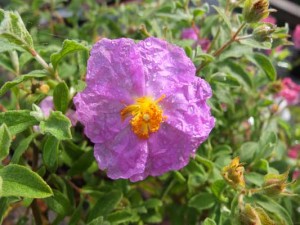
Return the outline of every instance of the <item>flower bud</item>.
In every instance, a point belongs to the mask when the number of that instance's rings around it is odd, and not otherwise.
[[[275,30],[275,26],[271,24],[264,24],[254,29],[253,34],[254,39],[259,42],[266,42],[264,41],[272,42],[272,34]]]
[[[241,224],[246,225],[261,225],[261,224],[258,213],[257,212],[250,204],[246,204],[244,208],[240,213],[240,220]]]
[[[275,11],[269,9],[269,0],[246,0],[244,6],[243,13],[245,21],[249,23],[254,23],[258,22],[263,19],[268,17],[270,12]]]
[[[287,180],[289,171],[286,172],[282,174],[269,174],[265,175],[263,185],[264,193],[270,196],[276,196],[284,192],[285,189],[287,185]]]
[[[42,84],[39,88],[40,92],[44,93],[42,94],[47,94],[49,92],[50,88],[47,84]]]
[[[225,180],[232,186],[235,188],[244,187],[245,187],[245,182],[243,174],[244,173],[244,169],[243,164],[242,165],[239,161],[239,157],[237,157],[233,159],[229,165],[224,167],[222,170],[222,175]]]

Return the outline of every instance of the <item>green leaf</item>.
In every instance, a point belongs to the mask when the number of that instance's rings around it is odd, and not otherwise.
[[[259,153],[256,158],[259,159],[268,157],[275,149],[277,143],[278,137],[277,139],[277,134],[273,131],[265,131],[262,135],[259,141],[260,149]]]
[[[0,91],[0,96],[2,96],[4,94],[13,87],[27,80],[33,79],[33,78],[37,79],[42,78],[46,76],[47,76],[44,71],[40,71],[39,70],[35,71],[32,71],[32,72],[28,74],[22,75],[11,81],[6,82],[1,88]]]
[[[24,51],[22,48],[17,45],[16,45],[12,43],[8,42],[8,40],[4,39],[0,39],[0,53],[6,52],[10,52],[15,50]]]
[[[272,45],[270,42],[259,42],[255,40],[252,38],[248,39],[240,40],[240,44],[241,42],[244,46],[245,45],[249,46],[253,48],[264,49],[271,49]]]
[[[157,208],[162,206],[163,204],[161,200],[159,199],[151,198],[144,202],[144,206],[147,208]]]
[[[285,225],[292,225],[294,224],[289,214],[286,210],[285,208],[284,208],[279,204],[275,201],[268,197],[261,195],[255,195],[255,198],[253,198],[254,203],[259,205],[265,210],[274,214],[277,218],[278,222],[283,220]]]
[[[59,62],[60,62],[62,58],[69,54],[74,53],[78,51],[89,51],[89,49],[84,45],[76,41],[72,40],[65,40],[63,43],[62,49],[59,52],[52,54],[50,59],[53,67],[56,70],[57,67]]]
[[[7,210],[9,206],[9,202],[7,197],[4,197],[0,198],[0,223],[1,225],[6,215]]]
[[[33,41],[31,36],[27,30],[20,16],[17,12],[9,11],[5,11],[1,9],[0,8],[0,12],[2,19],[0,25],[0,37],[4,38],[10,42],[19,46],[23,48],[28,51],[33,48]]]
[[[59,140],[53,136],[52,135],[48,135],[46,138],[46,140],[43,147],[43,161],[45,165],[49,170],[49,171],[54,172],[56,171],[58,164],[58,154]]]
[[[50,114],[49,118],[44,121],[41,121],[40,126],[41,132],[44,133],[49,133],[51,134],[59,140],[62,140],[71,139],[72,137],[70,129],[71,127],[71,123],[69,119],[60,112],[58,111],[52,111]]]
[[[216,10],[219,15],[224,21],[230,30],[231,30],[231,24],[229,19],[227,15],[225,14],[224,9],[218,7],[213,5],[212,7]]]
[[[216,197],[221,201],[227,201],[227,198],[223,195],[223,191],[226,186],[227,186],[225,181],[223,179],[221,180],[216,180],[211,186],[211,190]]]
[[[69,102],[69,91],[68,87],[65,82],[60,82],[55,88],[53,94],[53,99],[54,105],[56,110],[60,111],[63,113],[65,113],[67,111]]]
[[[195,208],[199,210],[207,209],[211,208],[215,204],[216,200],[214,196],[212,194],[208,193],[199,193],[191,198],[188,203],[188,206],[191,207]]]
[[[239,76],[244,83],[250,88],[254,87],[253,86],[252,78],[244,69],[241,65],[237,63],[232,60],[227,60],[226,63],[229,67],[232,72],[237,76]]]
[[[206,218],[202,224],[203,225],[216,225],[215,221],[209,218]]]
[[[53,190],[54,195],[51,197],[44,199],[49,208],[51,209],[57,213],[62,216],[68,215],[72,212],[72,208],[73,208],[66,196],[64,194],[57,190]]]
[[[17,164],[19,163],[19,160],[22,155],[28,148],[33,139],[38,136],[38,133],[33,133],[35,134],[32,134],[26,138],[21,140],[21,141],[18,146],[14,151],[13,158],[12,156],[11,162]]]
[[[51,189],[43,179],[36,173],[27,168],[27,167],[14,164],[9,165],[4,167],[0,169],[0,196],[14,196],[32,198],[45,198],[50,196],[53,194]]]
[[[10,146],[12,141],[10,133],[5,123],[0,126],[0,161],[1,161],[5,158],[6,158],[9,153]]]
[[[276,71],[272,63],[268,57],[260,53],[255,53],[253,57],[255,61],[255,62],[264,72],[269,79],[269,80],[274,81],[275,81],[277,76]]]
[[[38,122],[35,118],[30,115],[30,111],[26,110],[11,110],[13,111],[1,112],[0,115],[0,124],[5,123],[7,126],[12,136],[19,133],[23,131],[29,127],[33,126],[38,124]]]
[[[87,224],[88,225],[110,225],[110,223],[106,221],[104,221],[103,216],[101,216],[97,218],[92,220],[92,221]]]
[[[113,224],[125,224],[130,222],[134,222],[135,215],[130,211],[128,210],[122,210],[124,211],[119,211],[112,213],[109,216],[108,214],[107,220]]]
[[[91,166],[94,161],[94,155],[93,151],[88,151],[81,155],[79,159],[73,164],[71,168],[68,172],[68,175],[73,176],[77,174],[81,173],[85,171]]]
[[[257,152],[261,150],[260,149],[259,143],[255,142],[247,142],[243,143],[239,150],[239,154],[241,162],[251,162],[254,158]]]
[[[90,221],[100,216],[104,216],[111,212],[113,210],[114,210],[121,200],[123,196],[122,192],[115,190],[105,194],[98,199],[95,205],[91,210],[88,217],[88,221]]]
[[[210,80],[211,82],[215,82],[227,84],[233,86],[239,86],[240,84],[238,80],[234,77],[226,73],[220,72],[213,74],[210,78]]]

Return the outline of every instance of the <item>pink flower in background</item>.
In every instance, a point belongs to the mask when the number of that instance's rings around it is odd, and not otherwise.
[[[296,145],[295,145],[290,148],[288,152],[288,156],[291,158],[295,159],[297,158],[300,151],[300,144]]]
[[[87,85],[86,89],[75,96],[74,101],[79,121],[85,126],[84,132],[94,144],[94,155],[101,170],[107,169],[107,174],[111,179],[128,178],[132,181],[144,180],[148,175],[157,176],[169,171],[181,169],[189,162],[190,157],[194,156],[199,145],[206,140],[214,125],[214,119],[211,115],[210,108],[206,102],[212,95],[210,85],[201,78],[195,76],[195,67],[191,61],[185,54],[183,49],[159,39],[151,37],[136,44],[132,39],[123,38],[114,40],[102,39],[93,46],[88,64],[86,81]]]
[[[288,77],[287,77],[282,80],[282,89],[279,93],[279,97],[280,96],[287,100],[288,104],[292,105],[297,104],[299,103],[300,97],[300,85],[299,85],[292,81],[292,79]]]
[[[298,24],[295,29],[293,33],[293,39],[295,48],[300,49],[300,24]]]
[[[198,45],[201,47],[204,52],[206,52],[208,49],[210,44],[210,40],[205,38],[203,38],[199,39],[198,34],[199,36],[200,30],[197,28],[185,28],[187,29],[183,29],[181,35],[181,39],[195,40],[194,41],[196,42],[193,45],[193,47],[196,47]]]
[[[48,96],[42,100],[39,105],[45,117],[49,117],[51,111],[53,111],[54,107],[53,98],[52,96]]]
[[[276,18],[272,16],[268,16],[268,17],[262,20],[262,22],[274,24],[274,26],[277,22]]]
[[[50,112],[54,110],[53,96],[48,96],[42,100],[39,105],[43,113],[46,118],[50,116]],[[75,126],[77,122],[77,117],[75,111],[71,109],[67,109],[69,110],[66,113],[66,115],[70,120],[72,124],[72,126]]]

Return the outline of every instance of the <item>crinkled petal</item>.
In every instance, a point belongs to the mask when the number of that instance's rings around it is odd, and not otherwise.
[[[134,182],[145,179],[148,176],[158,176],[170,171],[174,170],[178,170],[182,168],[188,164],[190,158],[198,147],[193,141],[189,135],[166,123],[163,123],[161,129],[157,132],[152,134],[148,141],[148,156],[145,171],[142,173],[136,174],[130,177],[130,180]]]
[[[146,94],[151,96],[155,98],[159,98],[163,94],[167,94],[173,90],[179,85],[187,84],[193,80],[195,76],[195,67],[191,60],[187,57],[183,49],[159,39],[151,37],[143,41],[140,41],[137,45],[139,49],[142,59],[144,67],[143,67],[145,76]]]
[[[167,118],[165,123],[166,123],[176,128],[190,136],[191,139],[198,145],[205,141],[213,128],[215,123],[214,117],[210,114],[210,108],[207,103],[207,99],[211,97],[211,89],[208,83],[202,79],[197,77],[191,84],[182,86],[177,88],[172,95],[166,97],[161,103],[163,110],[164,114]]]
[[[88,61],[86,81],[87,79],[87,88],[93,87],[101,95],[120,99],[125,101],[132,98],[132,96],[140,96],[144,94],[144,75],[142,61],[137,47],[133,40],[124,38],[113,40],[103,39],[94,45],[91,51],[91,55]]]
[[[120,132],[113,140],[102,144],[96,144],[94,150],[94,154],[100,168],[101,169],[107,169],[107,174],[109,178],[116,179],[123,178],[127,179],[136,174],[143,173],[145,169],[145,165],[147,161],[148,153],[147,144],[146,140],[142,140],[137,137],[131,130],[130,126],[128,126]]]
[[[76,114],[79,121],[84,125],[85,129],[85,133],[90,140],[94,143],[102,143],[108,140],[112,139],[123,129],[129,124],[121,120],[120,111],[124,108],[124,104],[120,100],[112,99],[105,98],[98,93],[97,90],[91,90],[90,88],[86,88],[83,92],[76,95],[73,100],[76,107]]]

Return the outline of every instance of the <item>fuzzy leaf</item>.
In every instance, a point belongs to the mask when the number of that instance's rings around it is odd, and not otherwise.
[[[5,123],[0,126],[0,161],[7,157],[7,156],[9,153],[9,151],[11,143],[12,142],[10,133]]]
[[[58,153],[59,141],[58,139],[51,135],[49,135],[46,140],[43,147],[43,159],[44,163],[49,170],[49,171],[53,172],[57,169],[58,163]]]
[[[0,10],[0,37],[4,38],[10,42],[19,46],[23,48],[28,51],[33,48],[33,41],[31,36],[27,30],[20,16],[17,12],[9,11],[5,11],[1,9]]]
[[[34,125],[38,124],[38,122],[35,118],[30,115],[30,111],[26,110],[20,110],[16,111],[12,110],[13,111],[9,111],[0,113],[0,124],[5,123],[7,126],[12,136],[23,131],[29,127]]]
[[[208,209],[212,207],[215,204],[216,200],[214,196],[212,194],[208,193],[201,193],[192,197],[189,201],[188,205],[191,207],[195,208],[199,210]]]
[[[52,54],[50,59],[53,67],[56,71],[57,66],[61,59],[65,57],[66,55],[77,52],[78,51],[89,51],[89,49],[84,45],[76,41],[72,40],[65,40],[63,43],[62,49],[59,52]]]
[[[28,74],[22,75],[11,81],[6,82],[1,88],[0,91],[0,96],[1,96],[11,89],[13,87],[27,80],[33,79],[33,78],[37,79],[42,78],[46,76],[47,76],[44,71],[40,71],[39,70],[35,71],[32,71],[32,72]]]
[[[52,111],[48,119],[44,121],[41,121],[40,126],[41,132],[44,133],[49,133],[51,134],[59,140],[62,140],[71,139],[72,137],[70,129],[71,127],[71,123],[69,119],[60,112],[56,111]]]
[[[123,194],[119,191],[114,190],[106,194],[99,198],[94,207],[92,208],[88,217],[89,222],[90,221],[98,217],[98,216],[102,216],[106,215],[114,209],[118,204],[121,201]]]
[[[60,82],[55,88],[53,94],[53,99],[54,105],[56,110],[60,111],[63,113],[65,113],[67,111],[69,100],[69,91],[68,87],[65,82]]]
[[[4,167],[0,170],[0,197],[7,196],[14,196],[32,198],[44,198],[48,197],[52,195],[52,190],[42,178],[36,173],[27,168],[27,167],[14,164],[9,165]]]
[[[21,141],[18,146],[14,151],[14,152],[13,156],[11,160],[12,163],[17,163],[15,164],[19,163],[19,160],[22,155],[28,148],[33,139],[39,135],[36,133],[35,133],[31,135]]]
[[[45,199],[46,204],[48,205],[50,209],[57,213],[61,216],[69,215],[72,211],[72,207],[69,201],[65,195],[59,191],[57,190],[53,190],[54,195],[50,197]]]
[[[275,81],[277,76],[276,71],[272,63],[268,57],[260,53],[255,53],[253,59],[254,57],[255,62],[264,72],[269,79],[269,80],[274,81]]]

